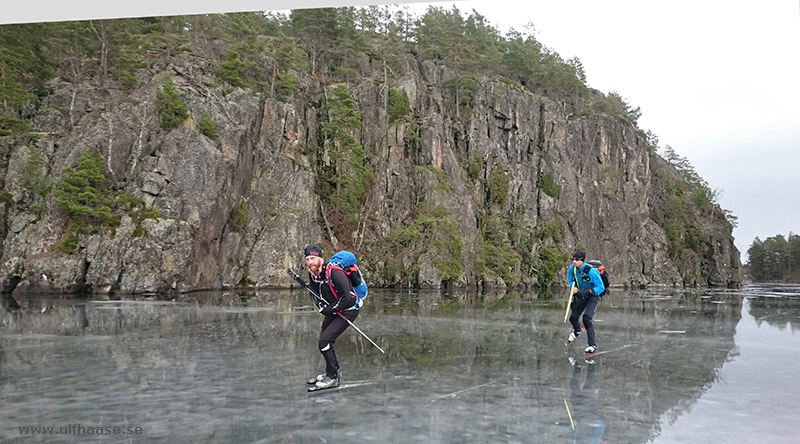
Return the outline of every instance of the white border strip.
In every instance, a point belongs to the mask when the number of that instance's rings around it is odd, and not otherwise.
[[[342,6],[355,6],[416,3],[432,3],[418,0],[396,0],[391,2],[370,0],[232,0],[221,1],[201,0],[186,1],[142,0],[119,2],[74,1],[54,0],[29,0],[2,7],[4,11],[0,15],[0,24],[27,23],[137,17],[144,17],[254,11],[297,9]],[[452,0],[444,3],[449,7],[461,0]]]

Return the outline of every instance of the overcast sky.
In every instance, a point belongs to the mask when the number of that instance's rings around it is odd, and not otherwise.
[[[668,0],[656,1],[626,0],[466,0],[430,3],[401,0],[420,14],[431,4],[449,9],[455,5],[466,16],[474,9],[505,34],[511,27],[524,32],[526,23],[533,23],[537,40],[567,58],[578,57],[584,66],[589,86],[605,92],[616,91],[632,106],[641,108],[640,128],[656,133],[662,147],[668,145],[688,159],[713,190],[720,191],[719,203],[738,217],[738,228],[734,229],[735,242],[745,261],[746,252],[756,235],[762,239],[780,234],[800,233],[800,194],[795,181],[800,161],[800,0]],[[182,14],[388,3],[365,0],[209,0],[137,1],[124,4],[30,0],[5,6],[0,23]]]

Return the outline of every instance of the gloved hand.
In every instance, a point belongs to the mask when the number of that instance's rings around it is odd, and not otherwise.
[[[333,309],[332,309],[330,305],[327,305],[320,308],[320,313],[327,316],[328,315],[332,315],[337,311]]]
[[[575,293],[575,297],[580,297],[584,299],[589,299],[592,295],[592,290],[590,289],[583,289],[585,290],[580,290]]]

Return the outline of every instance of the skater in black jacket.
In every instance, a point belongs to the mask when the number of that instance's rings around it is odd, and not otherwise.
[[[356,296],[350,280],[341,267],[326,262],[322,255],[322,249],[316,245],[308,245],[304,251],[304,258],[310,280],[308,285],[325,301],[319,301],[318,307],[320,312],[324,315],[319,338],[319,349],[326,363],[326,372],[308,380],[308,385],[313,385],[318,389],[325,389],[340,386],[340,369],[334,346],[335,341],[350,325],[347,321],[353,322],[358,315],[359,310],[355,309]]]

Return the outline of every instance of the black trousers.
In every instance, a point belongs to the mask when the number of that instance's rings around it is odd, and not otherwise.
[[[573,300],[571,312],[569,320],[573,327],[573,332],[580,332],[581,330],[579,319],[583,312],[582,320],[587,334],[588,346],[596,346],[596,336],[594,327],[592,321],[599,302],[599,297],[594,295],[587,299],[581,297],[577,297]]]
[[[333,378],[337,377],[339,372],[339,365],[334,346],[336,339],[348,328],[349,324],[338,315],[334,314],[332,315],[326,315],[322,323],[321,332],[319,339],[319,348],[326,364],[326,373],[328,377]],[[344,317],[353,322],[358,315],[359,310],[346,310],[341,313]]]

